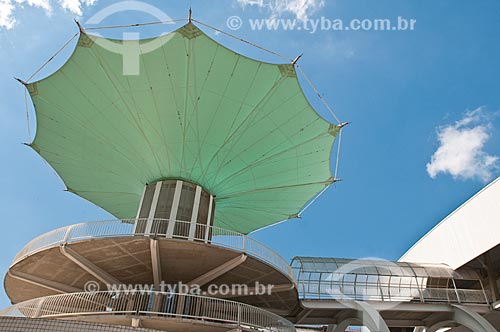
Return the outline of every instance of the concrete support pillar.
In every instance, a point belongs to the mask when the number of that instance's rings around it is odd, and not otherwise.
[[[349,308],[354,309],[354,315],[348,317],[344,317],[343,320],[338,323],[333,332],[343,332],[350,326],[364,326],[368,328],[371,332],[390,332],[389,328],[380,314],[373,306],[366,302],[359,301],[355,301],[349,304]]]
[[[475,332],[498,332],[484,317],[477,313],[470,310],[463,306],[455,305],[451,305],[452,311],[448,316],[443,319],[440,319],[427,323],[428,327],[425,332],[435,332],[442,328],[455,326],[457,324],[461,325]]]

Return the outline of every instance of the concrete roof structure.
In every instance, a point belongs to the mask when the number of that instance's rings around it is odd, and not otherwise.
[[[454,211],[424,236],[401,257],[399,261],[408,262],[421,262],[446,264],[456,270],[500,244],[500,178],[497,178],[462,205]]]

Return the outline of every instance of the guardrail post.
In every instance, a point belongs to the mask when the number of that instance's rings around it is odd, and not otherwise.
[[[134,219],[134,224],[132,232],[133,235],[134,233],[135,235],[136,231],[138,224],[139,221],[139,217],[138,217]]]
[[[237,305],[237,323],[239,329],[241,326],[241,306],[239,305]]]
[[[40,313],[42,309],[42,306],[45,300],[45,298],[41,298],[38,303],[37,306],[36,310],[34,314],[34,317],[32,318],[36,318],[40,317]]]
[[[481,289],[483,293],[484,297],[486,301],[486,305],[487,303],[489,306],[490,302],[489,299],[483,285],[482,280],[478,280],[480,281]]]
[[[420,298],[422,303],[425,303],[425,299],[423,295],[423,291],[421,287],[418,284],[417,286],[417,290],[418,288]]]
[[[71,233],[73,229],[76,225],[72,225],[67,228],[66,233],[63,239],[63,244],[67,244],[67,242],[70,237]]]
[[[209,241],[210,228],[211,226],[207,224],[206,226],[205,224],[205,229],[204,242],[206,243],[210,242]]]
[[[178,299],[176,309],[176,318],[183,318],[185,314],[185,309],[186,295],[183,293],[177,293],[177,295],[176,295]]]
[[[452,279],[454,290],[457,297],[457,300],[460,305],[461,301],[456,285],[456,284],[454,280],[455,279]]]
[[[380,275],[377,279],[377,287],[380,292],[381,300],[382,301],[384,301],[384,296],[382,287],[380,281]]]

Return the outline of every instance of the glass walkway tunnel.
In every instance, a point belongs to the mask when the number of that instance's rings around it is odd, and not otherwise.
[[[355,260],[331,258],[301,257],[295,257],[291,264],[297,280],[299,295],[302,299],[326,299],[341,300],[414,302],[429,303],[429,302],[489,304],[490,300],[489,292],[484,288],[481,277],[475,269],[464,269],[458,272],[445,265],[433,264],[419,264],[378,260]]]
[[[295,274],[302,308],[291,321],[299,325],[327,324],[330,332],[344,332],[350,326],[366,327],[371,331],[398,332],[451,330],[461,331],[464,327],[475,332],[494,332],[495,313],[492,309],[491,296],[483,285],[482,275],[476,269],[463,269],[456,271],[443,264],[414,264],[366,259],[359,260],[311,257],[295,257],[291,264]]]

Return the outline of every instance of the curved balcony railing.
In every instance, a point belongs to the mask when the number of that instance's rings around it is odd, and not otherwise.
[[[242,252],[266,262],[287,276],[295,283],[293,270],[286,260],[273,250],[261,243],[251,238],[237,232],[217,227],[197,224],[195,231],[190,227],[190,222],[178,221],[173,221],[175,232],[167,237],[167,231],[170,220],[164,219],[129,219],[123,220],[100,221],[77,224],[60,228],[44,234],[30,241],[15,257],[12,266],[21,260],[42,250],[52,247],[91,239],[133,236],[150,236],[189,240],[208,243]],[[139,231],[147,227],[140,227],[149,222],[153,225],[150,232]]]
[[[101,292],[73,293],[44,297],[22,302],[0,311],[0,316],[7,316],[37,318],[69,318],[94,316],[133,315],[146,319],[179,319],[190,322],[223,324],[245,330],[257,330],[267,332],[296,332],[293,324],[284,318],[259,308],[237,302],[215,298],[186,294],[163,292],[125,291],[106,291]]]

